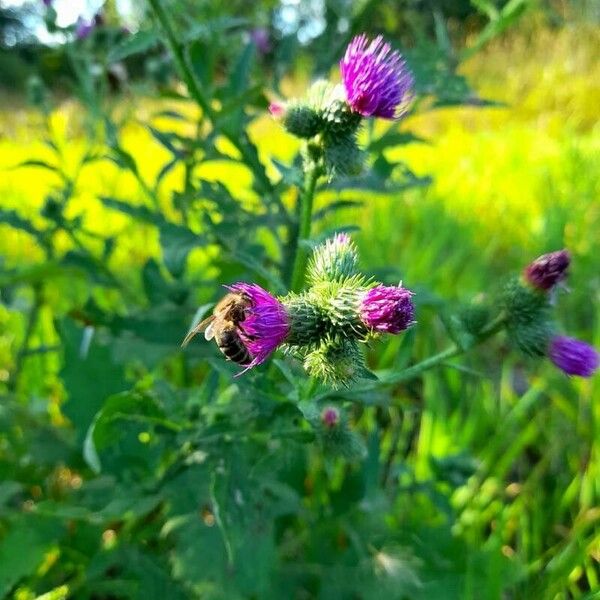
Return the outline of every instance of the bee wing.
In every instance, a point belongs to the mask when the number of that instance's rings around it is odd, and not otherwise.
[[[205,339],[208,341],[212,340],[215,336],[214,319],[208,324],[208,325],[205,330],[204,335]]]
[[[200,332],[205,331],[205,336],[208,341],[214,337],[214,329],[212,326],[215,317],[212,315],[201,322],[190,330],[184,339],[181,345],[183,347],[187,346],[192,339]]]

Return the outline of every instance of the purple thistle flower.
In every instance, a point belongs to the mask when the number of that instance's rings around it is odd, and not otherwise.
[[[567,272],[571,259],[570,253],[565,249],[558,251],[542,255],[525,268],[524,273],[524,277],[528,283],[539,290],[548,291],[567,277]]]
[[[76,23],[75,31],[75,35],[77,39],[82,40],[86,38],[94,31],[95,25],[93,22],[87,22],[80,17]]]
[[[251,305],[246,311],[246,318],[238,324],[238,334],[251,355],[253,360],[246,366],[243,372],[264,362],[267,358],[286,338],[290,329],[288,316],[284,307],[278,300],[265,290],[256,284],[238,283],[228,287],[229,291],[242,293],[249,297]]]
[[[367,291],[363,296],[359,310],[361,319],[368,328],[378,332],[396,334],[405,330],[414,323],[414,306],[412,300],[413,292],[400,286],[394,287],[379,285]]]
[[[354,111],[365,117],[379,117],[389,119],[397,119],[406,113],[408,102],[412,96],[413,77],[401,55],[379,36],[370,41],[364,33],[353,39],[347,48],[344,58],[339,63],[348,103]]]
[[[321,413],[321,421],[325,427],[331,429],[339,424],[340,418],[340,414],[338,409],[330,406],[323,409]]]
[[[582,341],[565,336],[555,336],[551,341],[548,353],[550,360],[560,369],[568,375],[574,375],[582,377],[591,377],[600,365],[600,356],[596,350],[591,346]]]
[[[250,31],[250,39],[254,44],[261,55],[267,55],[271,49],[271,44],[269,32],[266,28],[258,27]]]

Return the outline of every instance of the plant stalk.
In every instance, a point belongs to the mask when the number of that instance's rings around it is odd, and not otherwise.
[[[298,225],[295,230],[291,231],[296,234],[290,237],[290,243],[291,247],[290,258],[294,265],[292,273],[291,284],[291,290],[295,292],[300,291],[304,282],[305,273],[308,255],[308,250],[305,244],[301,243],[310,240],[311,231],[313,203],[316,186],[319,175],[318,167],[314,166],[307,170],[304,184],[302,192],[299,198]]]

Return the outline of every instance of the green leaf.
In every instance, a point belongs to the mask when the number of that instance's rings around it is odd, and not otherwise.
[[[64,364],[61,374],[68,397],[63,407],[63,412],[71,421],[77,433],[79,441],[83,441],[95,415],[101,407],[106,398],[127,388],[123,368],[113,362],[111,349],[109,345],[96,337],[92,342],[85,358],[81,358],[80,351],[83,329],[79,327],[70,319],[64,319],[59,326],[59,332],[64,348]]]
[[[183,275],[188,255],[194,248],[209,244],[204,235],[194,233],[188,228],[170,223],[165,222],[159,227],[160,235],[160,241],[163,253],[163,258],[165,265],[169,271],[175,278],[179,278]]]
[[[136,33],[129,35],[110,50],[107,57],[108,62],[112,63],[123,60],[133,55],[145,52],[155,46],[159,40],[157,33],[154,31],[140,31]]]
[[[60,528],[56,522],[38,518],[32,515],[20,517],[9,526],[9,530],[0,543],[0,597],[6,597],[16,584],[23,578],[34,573],[42,562],[47,552],[60,534]]]

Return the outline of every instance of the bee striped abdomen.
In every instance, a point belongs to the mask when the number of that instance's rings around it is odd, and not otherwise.
[[[217,345],[226,358],[237,364],[246,365],[252,361],[252,358],[248,350],[245,346],[234,328],[230,329],[225,329],[220,331],[216,338]]]

